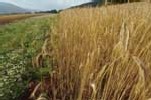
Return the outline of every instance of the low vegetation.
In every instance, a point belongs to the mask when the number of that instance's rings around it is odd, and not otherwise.
[[[51,31],[50,27],[53,25],[54,19],[52,16],[46,15],[47,16],[43,16],[29,19],[17,22],[18,23],[13,23],[5,25],[0,27],[0,76],[0,99],[3,100],[25,100],[22,98],[18,99],[21,95],[22,94],[29,94],[27,90],[29,82],[33,80],[37,80],[40,81],[43,73],[48,73],[48,71],[44,69],[36,69],[32,67],[32,60],[41,50],[41,48],[44,42],[45,38],[47,38],[47,34]],[[50,66],[45,66],[46,68]]]
[[[53,73],[50,74],[50,82],[48,83],[49,87],[45,88],[45,93],[49,96],[48,100],[148,100],[151,96],[151,56],[151,4],[143,3],[135,3],[133,4],[129,4],[110,6],[104,6],[96,8],[79,8],[63,11],[59,16],[58,23],[56,27],[51,34],[52,36],[47,43],[48,44],[44,50],[46,54],[53,55]]]

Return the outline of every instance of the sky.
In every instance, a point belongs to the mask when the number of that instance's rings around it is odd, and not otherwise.
[[[14,4],[27,9],[43,10],[45,10],[58,9],[62,9],[67,8],[71,6],[78,5],[86,2],[90,2],[92,0],[0,0],[0,2],[5,2]]]

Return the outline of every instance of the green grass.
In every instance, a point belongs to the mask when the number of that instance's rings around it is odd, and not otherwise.
[[[4,53],[2,52],[16,49],[25,49],[28,45],[28,48],[32,47],[32,48],[36,49],[41,47],[43,43],[43,40],[45,36],[45,33],[49,32],[50,26],[52,19],[53,18],[47,17],[43,18],[33,18],[22,21],[17,22],[19,23],[14,23],[4,26],[0,27],[0,53]]]
[[[28,83],[30,79],[37,77],[32,75],[39,74],[40,73],[33,72],[37,70],[35,69],[34,68],[33,70],[31,60],[32,62],[32,57],[36,56],[40,51],[46,37],[47,37],[46,34],[51,32],[51,26],[53,26],[54,18],[55,17],[49,16],[41,16],[43,17],[31,18],[25,20],[19,21],[15,23],[8,24],[4,26],[0,26],[0,89],[0,96],[1,100],[15,100],[23,91],[24,93],[24,89],[27,88]]]

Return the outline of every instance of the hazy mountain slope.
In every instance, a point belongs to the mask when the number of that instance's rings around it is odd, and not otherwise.
[[[0,2],[0,14],[14,13],[23,13],[29,11],[27,10],[12,4]]]

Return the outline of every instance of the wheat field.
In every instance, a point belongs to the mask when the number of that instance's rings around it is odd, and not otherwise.
[[[151,97],[151,4],[145,3],[133,3],[131,4],[115,5],[109,6],[105,6],[93,8],[78,8],[66,10],[62,12],[58,15],[58,22],[51,33],[51,37],[47,40],[47,44],[44,51],[49,55],[53,56],[53,72],[50,79],[50,88],[48,89],[48,93],[51,100],[149,100]]]
[[[43,14],[20,14],[16,15],[0,15],[0,25],[6,24],[11,22],[15,22],[14,21],[28,18],[42,15]]]

